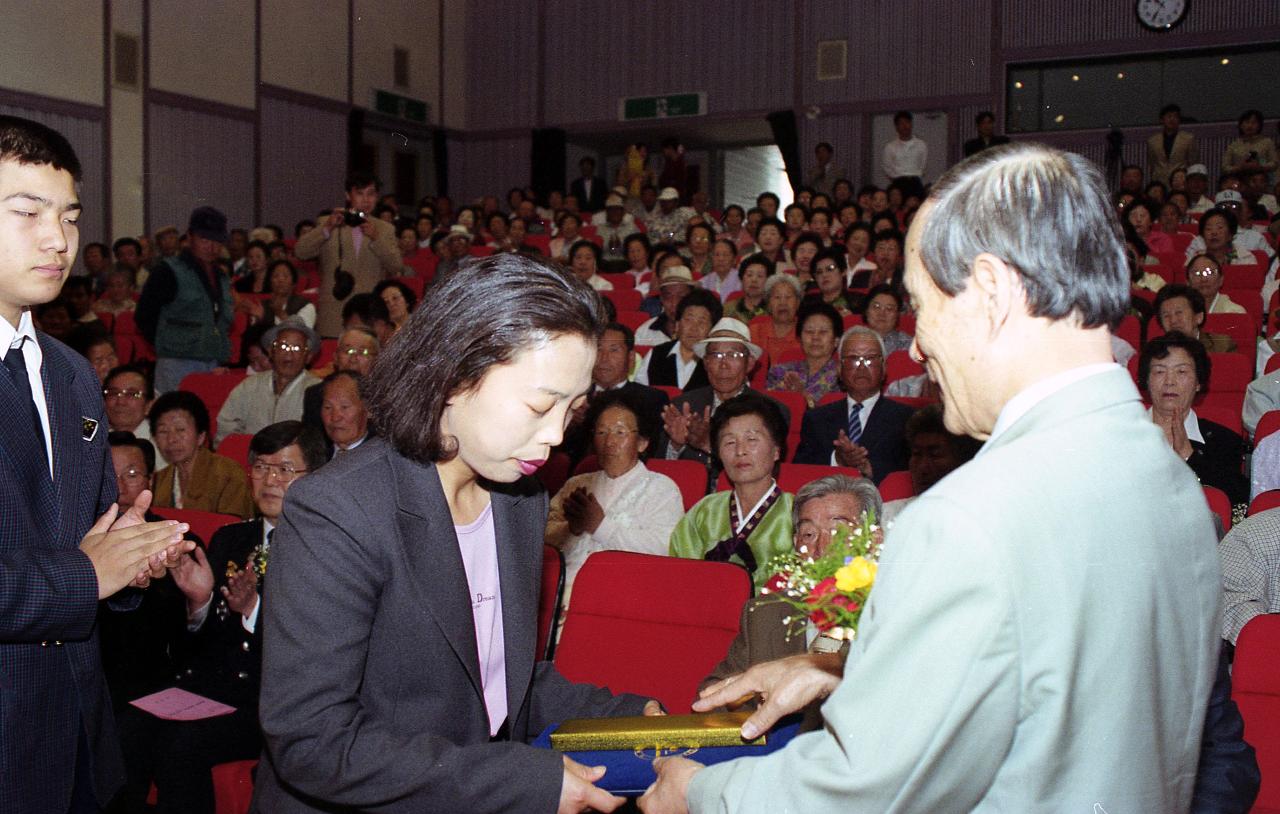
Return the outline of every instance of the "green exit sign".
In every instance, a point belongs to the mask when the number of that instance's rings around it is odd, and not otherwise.
[[[375,90],[374,108],[377,112],[391,116],[426,125],[428,117],[428,105],[422,101],[381,90]]]
[[[636,97],[624,98],[619,101],[619,120],[628,121],[706,115],[706,94],[702,92],[692,92],[648,97]]]

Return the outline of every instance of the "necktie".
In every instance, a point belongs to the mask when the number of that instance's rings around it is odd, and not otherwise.
[[[4,358],[4,364],[13,382],[15,389],[21,400],[25,401],[29,408],[29,418],[35,439],[37,439],[42,456],[46,455],[45,436],[42,422],[34,401],[22,346],[28,337],[19,337],[18,345],[9,349]]]
[[[862,436],[863,428],[859,417],[863,406],[861,402],[854,402],[850,410],[848,421],[847,435],[850,441],[855,444],[859,443]]]

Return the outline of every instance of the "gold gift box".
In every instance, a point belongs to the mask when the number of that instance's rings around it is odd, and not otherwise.
[[[747,743],[761,745],[766,742],[766,735],[749,742],[743,739],[740,730],[751,713],[743,711],[659,716],[638,716],[567,720],[551,736],[552,748],[559,751],[579,751],[657,749],[664,750],[727,746],[741,746]]]

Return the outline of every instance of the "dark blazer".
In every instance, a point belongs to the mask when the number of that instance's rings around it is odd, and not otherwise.
[[[590,197],[586,193],[584,179],[580,177],[574,180],[570,186],[570,193],[578,198],[579,208],[585,211],[594,212],[604,209],[607,191],[606,185],[603,179],[597,176],[593,178]]]
[[[714,404],[714,391],[709,385],[695,390],[688,390],[670,402],[677,410],[683,410],[683,405],[688,404],[693,414],[699,414],[704,410]],[[664,458],[671,441],[664,430],[658,448],[650,457]],[[680,456],[682,459],[697,460],[709,463],[706,455],[686,447]],[[768,399],[778,406],[787,422],[789,427],[794,419],[787,406],[766,395]],[[747,385],[743,392],[751,391],[761,395],[765,395]]]
[[[890,472],[906,469],[909,455],[905,437],[906,420],[915,412],[912,408],[887,398],[882,393],[868,417],[863,416],[863,431],[861,445],[866,448],[873,472],[873,481],[877,484]],[[840,431],[848,428],[848,403],[846,399],[809,410],[805,413],[801,427],[800,442],[793,459],[795,463],[830,465],[834,443]]]
[[[1193,452],[1187,462],[1203,485],[1216,487],[1226,493],[1233,504],[1249,503],[1250,485],[1248,479],[1242,472],[1243,456],[1248,448],[1240,436],[1228,428],[1203,418],[1197,419],[1204,442],[1191,441]]]
[[[213,599],[203,624],[188,640],[179,683],[191,691],[239,708],[256,708],[258,703],[262,653],[262,608],[253,634],[245,630],[241,615],[228,609],[221,592],[226,585],[228,564],[234,562],[242,570],[262,538],[263,519],[255,519],[221,527],[212,537],[207,556],[214,578]],[[265,583],[260,579],[258,588],[260,600],[265,608]]]
[[[990,141],[984,141],[980,136],[964,142],[963,147],[963,155],[967,158],[987,148],[1007,144],[1011,141],[1007,136],[997,134],[992,136]]]
[[[670,353],[679,340],[672,340],[653,348],[646,360],[650,386],[660,386],[679,387],[676,360]],[[710,383],[702,361],[699,359],[694,370],[687,383],[681,390],[686,393],[696,389],[708,387]]]
[[[563,765],[559,754],[523,745],[551,723],[574,717],[641,713],[645,699],[567,682],[549,662],[535,663],[536,611],[547,498],[533,479],[492,490],[491,500],[501,576],[510,741],[490,743],[468,585],[451,516],[434,465],[412,462],[376,438],[291,485],[274,539],[268,577],[270,599],[263,608],[265,640],[260,719],[267,744],[255,787],[254,810],[274,814],[341,810],[506,812],[552,812],[558,805]]]
[[[49,413],[55,477],[51,480],[43,447],[20,416],[28,416],[30,407],[19,398],[5,370],[0,374],[0,465],[0,651],[0,811],[65,814],[72,798],[78,740],[82,731],[87,739],[97,799],[105,805],[125,777],[104,677],[95,622],[98,609],[98,583],[91,563],[78,546],[95,520],[116,498],[115,478],[107,442],[107,425],[98,378],[82,357],[42,333],[37,336],[43,356],[42,379]],[[141,598],[134,592],[121,604],[133,606]],[[97,422],[96,431],[86,432],[86,418]]]
[[[669,402],[669,398],[664,391],[633,382],[625,382],[618,390],[627,394],[641,405],[644,410],[654,418],[654,432],[649,438],[649,454],[658,449],[662,438],[662,410]],[[587,455],[592,453],[592,428],[586,426],[585,421],[573,424],[566,430],[564,439],[558,449],[566,453],[575,465]],[[603,391],[596,391],[589,395],[589,401],[594,398]]]

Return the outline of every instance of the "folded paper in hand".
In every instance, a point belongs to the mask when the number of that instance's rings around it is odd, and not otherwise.
[[[235,712],[235,708],[179,688],[173,687],[133,700],[130,704],[165,720],[182,721],[192,721],[217,717]]]

